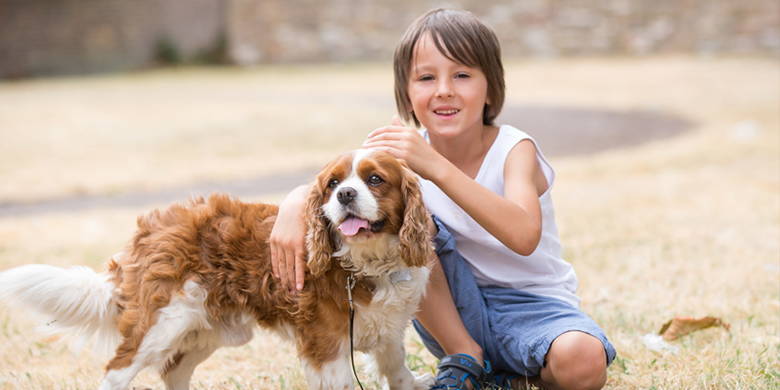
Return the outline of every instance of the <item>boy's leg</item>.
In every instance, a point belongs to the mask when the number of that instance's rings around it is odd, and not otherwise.
[[[493,346],[484,343],[491,338],[485,302],[467,263],[456,250],[454,239],[442,224],[434,218],[437,223],[438,231],[435,238],[436,254],[437,258],[432,259],[432,270],[424,299],[413,323],[415,328],[428,350],[435,356],[441,360],[437,376],[437,385],[449,385],[455,382],[470,382],[478,380],[486,375],[487,367],[479,367],[487,361],[493,362]],[[460,354],[465,354],[474,358],[475,362]]]
[[[438,257],[436,257],[429,278],[426,293],[421,301],[416,318],[420,323],[436,341],[443,350],[445,355],[460,353],[468,354],[476,359],[480,364],[483,360],[483,350],[471,336],[466,329],[453,301],[447,280],[442,269]]]
[[[414,322],[415,328],[430,352],[438,358],[454,353],[467,353],[479,358],[473,348],[479,348],[483,357],[491,362],[497,374],[506,373],[512,378],[518,374],[530,376],[519,383],[545,384],[547,388],[554,389],[561,385],[568,389],[570,381],[579,381],[598,389],[600,375],[589,376],[588,373],[605,374],[605,368],[586,366],[580,375],[580,359],[605,367],[616,353],[596,324],[577,308],[557,299],[545,297],[505,288],[478,288],[467,262],[456,252],[454,239],[437,220],[439,230],[435,240],[438,261],[434,263],[426,296]]]
[[[548,390],[567,389],[600,389],[606,381],[606,366],[614,359],[615,351],[603,332],[593,320],[576,307],[557,299],[505,288],[488,288],[483,290],[491,320],[491,325],[500,346],[499,353],[508,364],[508,371],[527,376],[514,381],[515,388],[524,388],[527,382]]]
[[[607,377],[606,372],[607,360],[603,343],[597,338],[586,333],[577,331],[569,331],[561,335],[554,340],[546,357],[546,364],[542,369],[540,374],[541,384],[545,389],[600,389],[604,386]]]

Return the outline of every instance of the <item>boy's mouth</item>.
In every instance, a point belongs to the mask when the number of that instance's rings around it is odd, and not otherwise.
[[[457,114],[461,110],[457,109],[438,109],[433,111],[436,115],[446,117],[451,117]]]

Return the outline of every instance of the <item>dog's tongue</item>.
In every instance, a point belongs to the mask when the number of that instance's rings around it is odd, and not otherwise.
[[[354,217],[349,217],[339,225],[339,229],[344,235],[349,236],[353,236],[358,233],[359,229],[362,228],[369,229],[369,224],[367,220],[361,219]]]

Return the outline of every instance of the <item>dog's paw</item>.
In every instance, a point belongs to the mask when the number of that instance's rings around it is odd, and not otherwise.
[[[414,384],[414,390],[427,390],[435,383],[435,379],[432,374],[427,373],[415,377]]]

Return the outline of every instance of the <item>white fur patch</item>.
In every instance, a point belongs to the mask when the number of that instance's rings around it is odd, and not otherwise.
[[[302,365],[309,388],[312,389],[353,390],[353,386],[351,366],[349,358],[349,347],[348,342],[344,341],[340,347],[335,360],[323,364],[320,369],[317,369],[304,359]]]
[[[177,353],[193,353],[201,356],[192,356],[196,361],[184,363],[193,367],[227,340],[242,341],[246,342],[252,336],[240,335],[245,330],[239,325],[239,336],[222,334],[236,329],[232,326],[223,324],[216,330],[210,325],[204,304],[207,295],[206,290],[193,281],[186,281],[181,294],[173,297],[168,305],[158,310],[156,322],[147,332],[129,366],[118,370],[108,370],[101,384],[100,390],[114,390],[125,389],[139,372],[146,367],[155,366],[160,369]],[[177,385],[181,386],[180,382],[186,378],[188,382],[190,373],[178,373],[179,378]]]
[[[361,160],[370,155],[371,150],[362,149],[355,152],[353,159],[352,169],[350,173],[333,191],[330,198],[323,206],[323,210],[326,216],[331,221],[336,224],[342,222],[348,214],[353,214],[364,219],[374,222],[379,219],[379,206],[377,201],[365,182],[358,174],[357,169]],[[348,205],[342,205],[338,200],[337,195],[340,189],[352,187],[357,193],[356,198]]]
[[[411,280],[394,283],[390,280],[390,271],[374,279],[375,287],[373,298],[369,305],[358,305],[356,309],[355,322],[355,341],[356,349],[363,351],[369,351],[380,345],[380,340],[387,339],[397,340],[400,344],[399,334],[403,332],[416,311],[420,300],[424,292],[429,272],[426,267],[408,268],[411,275]]]
[[[110,274],[99,274],[87,267],[79,266],[68,268],[63,268],[42,264],[32,264],[11,269],[0,273],[0,300],[15,304],[26,311],[31,309],[42,317],[46,325],[38,329],[43,332],[49,334],[69,333],[75,336],[70,348],[75,351],[80,349],[85,344],[95,339],[95,350],[103,354],[112,353],[120,337],[115,324],[117,309],[112,300],[115,285],[110,281]]]

